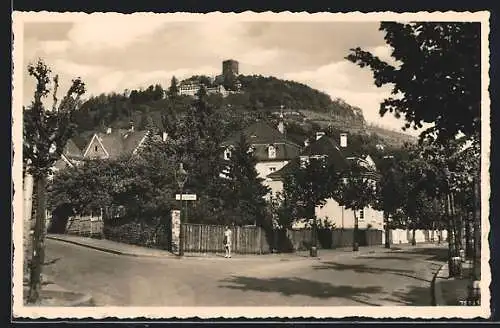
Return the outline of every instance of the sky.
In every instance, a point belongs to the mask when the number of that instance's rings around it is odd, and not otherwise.
[[[66,90],[74,77],[81,77],[87,85],[87,96],[110,92],[122,93],[125,89],[145,88],[151,84],[161,83],[164,88],[168,87],[173,75],[179,79],[202,74],[213,76],[220,74],[223,60],[233,59],[238,61],[240,74],[248,75],[257,74],[300,82],[327,93],[333,98],[341,98],[350,104],[361,108],[367,122],[398,131],[404,123],[389,113],[381,118],[378,113],[380,102],[390,95],[390,87],[376,88],[371,72],[367,67],[363,69],[344,59],[351,48],[359,46],[391,62],[390,49],[385,42],[378,22],[302,21],[243,21],[222,19],[215,21],[170,21],[167,16],[87,15],[84,19],[50,22],[25,22],[23,40],[23,68],[41,57],[54,73],[60,74],[60,90]],[[31,101],[35,84],[24,68],[23,81],[23,101],[25,105]],[[417,134],[411,131],[406,133]]]

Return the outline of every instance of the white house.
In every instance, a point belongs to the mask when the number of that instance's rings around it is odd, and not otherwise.
[[[268,186],[274,192],[282,188],[280,182],[272,179],[268,178],[269,175],[282,169],[290,161],[298,156],[301,150],[300,146],[287,139],[284,133],[284,127],[282,123],[276,128],[263,121],[258,121],[240,132],[236,133],[221,144],[224,149],[224,157],[227,161],[230,158],[235,146],[239,140],[241,133],[245,136],[253,151],[257,160],[256,168],[259,177],[265,179],[264,184]]]
[[[310,159],[320,157],[325,158],[336,167],[340,169],[348,168],[352,161],[356,161],[359,165],[363,165],[371,170],[376,171],[376,166],[373,160],[368,156],[358,156],[354,155],[352,150],[348,147],[346,134],[341,134],[340,139],[340,147],[336,141],[320,132],[318,132],[315,140],[308,145],[300,154],[298,157],[289,163],[280,170],[268,176],[272,181],[275,186],[274,191],[281,191],[283,187],[282,179],[288,174],[301,167],[305,167]],[[316,217],[322,221],[334,224],[336,228],[353,228],[355,220],[353,211],[340,206],[334,199],[327,199],[325,206],[319,206],[315,209]],[[358,220],[358,225],[361,229],[370,227],[371,229],[384,230],[383,219],[383,212],[368,207],[356,213]],[[303,224],[299,223],[295,226],[299,227]]]

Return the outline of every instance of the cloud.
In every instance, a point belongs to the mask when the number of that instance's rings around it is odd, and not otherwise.
[[[166,89],[170,84],[172,75],[181,80],[187,78],[193,75],[204,75],[213,76],[217,72],[217,68],[210,66],[200,66],[202,67],[188,68],[182,68],[175,70],[168,71],[166,70],[146,71],[132,70],[110,70],[103,74],[93,74],[87,82],[88,88],[88,96],[92,95],[96,95],[101,93],[116,92],[120,93],[126,89],[130,90],[135,89],[146,88],[150,85],[156,84],[160,84]]]
[[[162,27],[167,21],[165,16],[155,15],[127,15],[105,14],[92,15],[85,19],[80,21],[76,21],[73,27],[68,33],[68,38],[72,44],[84,49],[94,51],[109,47],[114,48],[124,48],[130,44],[144,37],[153,33]]]
[[[271,63],[279,59],[282,52],[276,49],[258,49],[244,53],[237,58],[242,64],[255,65],[263,65]]]
[[[390,129],[401,131],[401,128],[405,123],[403,119],[397,119],[390,113],[386,113],[382,118],[379,113],[380,103],[386,98],[391,96],[391,86],[385,86],[381,88],[377,88],[373,83],[373,79],[369,70],[360,68],[348,61],[344,60],[326,65],[313,70],[307,70],[288,73],[284,75],[285,78],[304,83],[312,87],[328,94],[333,98],[339,98],[343,99],[350,105],[361,108],[366,121],[372,123],[383,126]],[[419,133],[412,131],[406,132],[415,135]]]
[[[400,122],[389,121],[390,115],[381,119],[378,115],[379,102],[384,98],[386,90],[375,88],[370,70],[366,68],[362,69],[344,59],[350,48],[358,46],[372,52],[385,60],[390,60],[390,48],[384,43],[383,36],[378,30],[378,23],[335,23],[241,22],[234,20],[175,22],[168,20],[168,16],[136,14],[132,15],[92,14],[82,19],[78,18],[68,24],[39,24],[26,31],[24,43],[24,61],[33,61],[40,57],[44,58],[53,72],[61,75],[61,80],[68,85],[77,75],[83,78],[88,90],[86,97],[106,92],[121,92],[125,89],[145,88],[152,84],[159,83],[168,88],[172,76],[182,79],[194,75],[220,75],[222,60],[231,58],[240,61],[240,73],[249,75],[259,74],[298,81],[336,97],[344,98],[348,103],[362,108],[368,121],[385,121],[390,126],[401,126]],[[24,85],[32,92],[34,85],[30,82]]]
[[[49,41],[42,41],[39,43],[39,47],[41,51],[48,55],[62,53],[68,50],[70,46],[70,42],[66,40],[51,40]]]
[[[73,62],[69,60],[65,59],[57,59],[52,61],[48,61],[48,65],[52,68],[53,71],[59,74],[63,74],[71,78],[80,77],[84,78],[87,77],[92,77],[99,76],[106,73],[109,69],[105,66],[95,65],[85,65]]]
[[[378,57],[382,60],[396,67],[400,65],[401,63],[400,61],[396,61],[394,57],[391,56],[393,50],[389,45],[385,44],[380,46],[366,48],[368,49],[365,50],[370,52],[374,55]]]
[[[93,88],[88,93],[95,95],[99,93],[106,93],[117,92],[124,91],[118,89],[118,85],[123,85],[123,82],[126,76],[127,76],[125,72],[119,71],[112,71],[97,78],[97,82],[89,85]]]
[[[314,69],[301,71],[285,73],[284,77],[288,79],[300,81],[320,90],[330,90],[336,88],[353,90],[362,92],[372,90],[373,86],[373,82],[370,71],[366,69],[362,70],[347,60],[335,62]],[[336,95],[331,96],[336,97]]]

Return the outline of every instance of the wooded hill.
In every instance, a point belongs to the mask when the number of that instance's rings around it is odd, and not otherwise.
[[[328,95],[301,83],[256,75],[249,76],[241,75],[237,77],[241,85],[240,92],[229,94],[226,98],[219,94],[214,93],[207,95],[207,101],[215,109],[224,113],[228,123],[226,127],[228,134],[252,122],[257,118],[273,120],[282,105],[287,113],[298,113],[299,115],[286,115],[286,120],[301,134],[305,134],[312,128],[323,128],[331,126],[341,130],[343,126],[348,131],[362,134],[366,125],[361,109],[350,105],[341,99],[333,99]],[[84,102],[74,116],[74,122],[78,127],[76,139],[77,144],[82,143],[93,131],[102,130],[107,127],[118,128],[127,128],[132,121],[137,129],[155,128],[159,130],[164,130],[165,118],[171,115],[182,115],[193,101],[192,96],[178,95],[178,86],[186,83],[199,82],[209,88],[223,82],[204,76],[197,75],[178,82],[174,77],[170,87],[165,89],[161,84],[151,85],[145,89],[131,90],[126,90],[122,93],[110,93],[92,97]],[[306,123],[306,129],[300,132],[301,123]],[[176,97],[171,97],[174,92]]]

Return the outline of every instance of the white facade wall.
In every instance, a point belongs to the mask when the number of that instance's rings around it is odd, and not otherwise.
[[[413,231],[406,229],[395,229],[391,231],[391,235],[392,243],[397,245],[398,244],[404,244],[411,243]],[[417,243],[430,242],[433,237],[435,242],[439,241],[438,240],[438,235],[441,233],[437,230],[435,230],[433,235],[432,230],[415,230],[415,239]],[[442,238],[441,241],[444,242],[447,237],[447,230],[441,231]],[[385,233],[383,238],[385,244]]]
[[[283,183],[280,181],[273,180],[269,179],[266,179],[263,183],[264,185],[269,187],[271,190],[270,195],[268,196],[274,195],[272,196],[276,195],[277,192],[281,192],[283,189]]]
[[[354,228],[354,211],[340,206],[334,199],[328,199],[326,203],[323,207],[317,207],[315,212],[318,219],[324,221],[328,221],[334,224],[336,228]],[[361,220],[359,211],[356,213],[358,218],[358,226],[361,230],[367,228],[370,223],[372,229],[383,230],[383,213],[368,207],[364,209],[364,218]]]
[[[285,166],[288,162],[289,161],[267,161],[265,162],[258,162],[255,167],[258,174],[258,177],[261,178],[265,179],[268,175],[276,171],[278,171]]]

